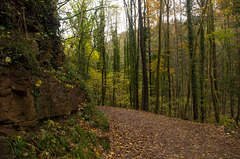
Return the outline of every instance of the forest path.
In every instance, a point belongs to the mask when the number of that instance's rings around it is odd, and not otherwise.
[[[224,132],[223,128],[208,124],[198,123],[157,115],[147,112],[132,110],[121,108],[108,107],[104,106],[97,107],[109,118],[110,126],[110,133],[109,131],[111,149],[108,153],[101,156],[104,158],[121,158],[125,159],[136,158],[144,158],[142,159],[157,158],[161,159],[168,158],[177,158],[195,159],[202,158],[206,159],[215,158],[230,158],[235,159],[240,158],[240,142],[239,140]]]

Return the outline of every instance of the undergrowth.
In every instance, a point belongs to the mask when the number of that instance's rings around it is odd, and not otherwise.
[[[87,106],[86,108],[85,106],[84,112],[84,116],[93,126],[98,128],[104,131],[104,130],[108,130],[109,128],[109,123],[108,121],[100,111],[94,106]]]
[[[234,120],[235,119],[232,119],[229,117],[225,115],[220,115],[220,119],[219,123],[217,123],[214,117],[208,118],[206,122],[212,124],[217,125],[224,126],[224,130],[227,132],[229,132],[233,130],[238,130],[239,132],[239,126],[238,128]]]
[[[66,120],[60,123],[56,122],[52,120],[45,121],[41,129],[37,133],[31,140],[26,140],[25,136],[9,136],[8,141],[15,158],[63,158],[79,158],[83,159],[96,158],[100,158],[100,153],[105,150],[110,148],[108,141],[105,136],[103,137],[96,132],[104,133],[102,131],[107,131],[109,126],[108,121],[103,115],[103,114],[94,107],[87,106],[83,112],[79,112],[77,118],[71,118],[70,120]]]

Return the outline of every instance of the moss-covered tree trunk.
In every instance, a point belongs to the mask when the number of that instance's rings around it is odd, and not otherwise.
[[[199,81],[200,85],[200,107],[201,117],[201,121],[204,122],[205,118],[205,107],[204,103],[205,99],[204,91],[205,89],[204,85],[205,81],[205,72],[204,74],[205,70],[204,71],[205,63],[205,44],[204,40],[205,41],[204,29],[202,26],[200,33],[200,77]],[[201,0],[201,8],[203,8],[205,4],[204,5],[204,0]]]
[[[196,72],[196,68],[195,59],[191,59],[195,57],[193,57],[194,34],[192,18],[192,0],[187,0],[187,12],[188,30],[188,47],[189,51],[190,59],[193,60],[193,64],[192,67],[191,72],[188,73],[191,74],[191,87],[193,107],[193,119],[196,120],[198,119],[198,105],[197,88],[197,83]]]

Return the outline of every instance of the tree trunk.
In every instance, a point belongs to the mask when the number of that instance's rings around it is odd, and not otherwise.
[[[139,18],[140,34],[140,43],[141,53],[142,61],[143,73],[142,77],[143,75],[143,92],[142,103],[142,107],[144,111],[148,111],[148,80],[147,71],[146,60],[146,56],[144,40],[144,30],[143,26],[141,5],[141,0],[138,0],[138,4]]]
[[[120,78],[118,78],[118,74],[120,71],[120,56],[119,43],[117,33],[117,12],[116,14],[116,18],[115,31],[114,29],[112,38],[113,44],[113,54],[114,52],[113,59],[113,74],[114,72],[113,79],[113,101],[112,105],[115,106],[116,106],[116,101],[117,101],[115,93],[116,91],[116,80]]]
[[[211,0],[209,2],[210,9],[209,22],[209,28],[211,37],[210,38],[210,58],[209,63],[210,61],[210,81],[211,93],[213,105],[214,106],[215,116],[216,121],[218,124],[220,119],[219,116],[219,106],[218,99],[216,91],[217,84],[215,80],[216,78],[216,50],[215,39],[213,34],[214,30],[213,10],[213,5]]]
[[[80,19],[79,22],[77,31],[74,37],[74,39],[70,47],[68,54],[68,59],[70,57],[72,49],[73,49],[73,47],[75,44],[77,36],[80,30],[83,17],[83,12],[85,1],[83,0],[81,7]]]
[[[105,104],[105,100],[106,86],[106,59],[105,43],[105,37],[104,33],[105,27],[105,20],[104,7],[101,12],[100,19],[100,25],[101,29],[100,33],[101,39],[101,51],[103,60],[102,63],[103,63],[102,66],[102,106],[106,105]],[[101,6],[103,6],[103,0],[101,2]]]
[[[181,46],[180,44],[181,56],[181,87],[182,93],[181,93],[182,95],[181,100],[182,98],[181,103],[182,101],[181,107],[182,105],[180,112],[181,110],[181,118],[185,118],[186,114],[184,114],[184,75],[183,60],[184,62],[183,56],[184,58],[183,53],[183,38],[182,23],[182,4],[181,0],[180,1],[180,11],[181,9],[180,18],[180,42]]]
[[[138,92],[139,88],[139,42],[137,47],[136,45],[136,38],[135,38],[134,39],[135,45],[135,69],[134,73],[135,71],[135,97],[136,95],[135,99],[136,97],[135,101],[136,105],[135,103],[136,110],[139,110],[139,96]],[[135,29],[135,33],[134,37],[137,35],[139,39],[139,32],[139,31],[136,30],[138,29]],[[135,25],[135,28],[137,28],[136,26],[137,24],[137,18],[135,18],[135,23],[134,21]],[[134,9],[134,12],[135,16],[133,17],[136,17],[137,14],[136,11],[137,13],[136,9]],[[135,6],[134,4],[135,7],[134,8],[136,8],[135,4],[136,5],[134,2]]]
[[[171,81],[170,66],[170,51],[169,44],[170,46],[169,42],[170,44],[169,35],[170,37],[169,33],[170,35],[169,30],[169,7],[170,3],[169,5],[169,0],[168,1],[167,5],[166,3],[167,11],[167,36],[166,43],[167,59],[167,68],[168,84],[168,99],[169,115],[171,118],[172,105],[172,101],[171,97],[172,99],[171,92]]]
[[[151,67],[152,63],[151,46],[151,32],[150,25],[149,14],[147,17],[147,25],[148,23],[147,30],[148,46],[149,62],[149,81],[150,95],[152,98],[153,94],[153,78]],[[147,13],[149,9],[149,8],[148,6],[147,9]]]
[[[202,26],[200,33],[200,56],[201,54],[200,61],[200,106],[201,118],[201,122],[204,122],[205,118],[205,108],[204,104],[205,98],[204,92],[205,75],[204,71],[205,61],[205,44],[204,40],[205,42],[204,30]],[[201,0],[201,8],[203,8],[205,4],[204,5],[204,0]]]
[[[158,45],[158,54],[157,69],[157,74],[155,87],[156,95],[156,104],[154,112],[157,114],[158,114],[159,108],[159,100],[160,92],[159,88],[160,76],[160,62],[161,56],[162,44],[161,39],[162,41],[161,31],[162,33],[162,27],[161,29],[162,25],[162,0],[160,2],[160,10],[159,25],[159,30]]]
[[[240,47],[238,46],[237,50],[238,48],[238,67],[237,71],[238,77],[238,82],[237,80],[238,84],[238,88],[237,92],[238,100],[238,105],[237,116],[235,121],[237,126],[239,125],[240,115]],[[239,44],[239,33],[237,36],[237,44]]]
[[[136,32],[134,29],[133,15],[132,11],[134,7],[132,6],[134,5],[132,0],[130,2],[130,10],[128,9],[127,10],[127,16],[129,24],[129,45],[130,43],[129,50],[129,54],[130,64],[129,62],[130,68],[130,95],[131,107],[134,109],[139,109],[139,105],[138,88],[138,73],[139,75],[138,67],[138,63],[139,59],[136,45]],[[126,1],[124,0],[124,4],[126,8],[128,8]],[[136,22],[135,23],[136,25]]]
[[[175,117],[178,116],[179,116],[179,98],[180,91],[179,82],[179,45],[178,47],[179,42],[179,38],[178,27],[176,15],[175,2],[176,1],[173,1],[174,5],[173,4],[174,8],[174,17],[175,29],[175,33],[177,37],[176,38],[176,52],[177,56],[176,59],[177,57],[176,62],[177,60],[176,64],[177,62],[176,70],[177,74],[176,75],[176,96],[175,96],[177,101],[178,101],[176,104],[175,113],[176,114]]]
[[[188,28],[188,34],[189,44],[188,44],[190,59],[193,60],[192,68],[191,72],[188,73],[191,74],[191,83],[192,95],[193,113],[193,119],[196,120],[198,119],[198,103],[197,90],[196,67],[195,60],[193,54],[193,48],[194,34],[192,20],[192,0],[187,0],[187,10]]]

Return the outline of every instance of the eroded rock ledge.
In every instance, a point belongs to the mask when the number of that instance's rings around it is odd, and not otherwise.
[[[85,92],[78,88],[64,87],[62,82],[61,83],[50,74],[46,74],[41,77],[42,84],[37,88],[36,83],[40,78],[36,76],[32,76],[29,72],[22,70],[18,70],[13,68],[0,66],[0,70],[1,74],[0,79],[0,113],[1,111],[0,120],[0,134],[4,135],[16,133],[18,131],[30,131],[37,126],[39,120],[52,117],[61,116],[77,110],[83,105],[86,97]]]

